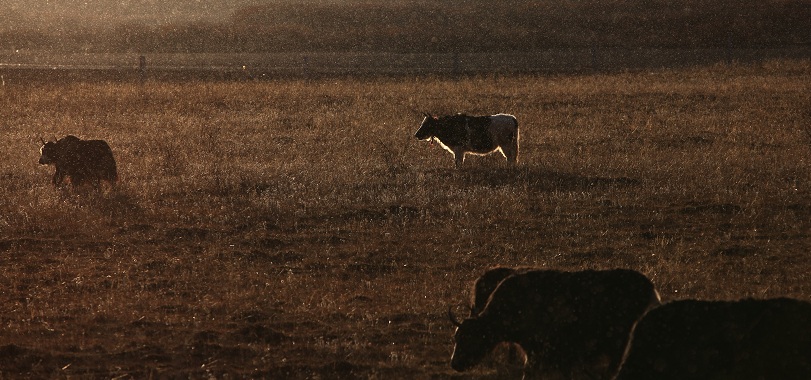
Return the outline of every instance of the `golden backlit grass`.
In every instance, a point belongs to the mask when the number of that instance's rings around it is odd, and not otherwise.
[[[0,307],[0,370],[3,375],[114,377],[182,376],[325,377],[448,377],[451,327],[443,315],[448,305],[465,301],[470,282],[486,268],[498,265],[575,269],[623,267],[640,270],[651,278],[665,299],[788,296],[811,300],[808,251],[811,208],[808,154],[811,148],[811,64],[807,61],[777,61],[747,66],[731,65],[649,72],[568,76],[495,76],[449,79],[440,77],[160,83],[60,83],[0,87],[0,254],[2,303]],[[521,130],[521,163],[511,170],[500,156],[469,157],[462,170],[454,170],[451,156],[440,148],[412,139],[423,112],[485,114],[507,112],[517,115]],[[38,139],[70,135],[108,140],[118,161],[121,182],[115,192],[82,194],[56,191],[49,183],[53,168],[38,165]],[[476,375],[494,374],[486,365]]]

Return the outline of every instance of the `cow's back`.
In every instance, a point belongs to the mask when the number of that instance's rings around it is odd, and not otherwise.
[[[514,139],[518,139],[518,123],[515,116],[508,114],[497,114],[488,117],[490,124],[490,130],[499,144],[505,144]]]
[[[519,272],[519,269],[504,267],[496,267],[488,270],[479,277],[475,282],[472,290],[471,311],[471,316],[478,315],[485,307],[491,295],[501,282],[506,278]]]
[[[530,271],[509,276],[499,284],[482,314],[507,315],[516,315],[513,341],[520,344],[527,353],[531,362],[530,366],[548,371],[558,370],[567,376],[578,370],[588,373],[596,372],[600,374],[597,378],[606,378],[616,372],[628,341],[633,326],[649,308],[658,304],[658,297],[652,283],[640,273],[626,270],[561,272],[553,271]]]
[[[493,150],[498,146],[495,142],[491,129],[491,118],[487,116],[471,117],[473,116],[466,116],[464,122],[468,134],[470,149],[474,152],[488,152]]]
[[[580,312],[590,308],[614,305],[618,302],[627,308],[640,309],[645,310],[650,303],[658,297],[651,281],[642,274],[631,270],[617,269],[602,271],[589,270],[574,272],[547,270],[517,270],[515,274],[507,277],[501,282],[491,298],[501,298],[493,305],[488,304],[488,308],[494,308],[503,303],[511,308],[516,307],[545,310],[542,304],[552,302],[575,305]]]
[[[117,169],[111,148],[104,140],[84,140],[80,142],[78,150],[75,154],[79,163],[76,168],[73,174],[82,178],[82,180],[102,180],[112,182],[117,181]]]
[[[768,300],[745,300],[734,302],[688,300],[671,302],[649,312],[639,323],[634,331],[628,354],[617,380],[699,378],[708,379],[811,379],[811,304],[793,299],[779,298]]]

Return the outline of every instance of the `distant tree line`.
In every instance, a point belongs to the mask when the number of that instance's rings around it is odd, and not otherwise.
[[[729,0],[721,1],[689,0],[552,0],[543,1],[513,0],[500,1],[401,0],[386,2],[351,1],[344,3],[299,3],[277,2],[243,8],[222,22],[188,22],[160,25],[131,22],[108,26],[55,31],[26,29],[0,30],[0,48],[78,50],[102,52],[251,52],[284,51],[376,51],[421,52],[527,51],[566,47],[652,47],[673,48],[782,47],[796,45],[811,45],[811,0]]]

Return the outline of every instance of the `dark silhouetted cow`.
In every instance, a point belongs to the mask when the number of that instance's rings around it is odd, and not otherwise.
[[[93,184],[97,189],[102,181],[107,182],[112,186],[118,179],[116,164],[111,150],[108,144],[102,140],[83,140],[71,135],[69,135],[56,141],[44,142],[40,150],[41,156],[39,160],[40,164],[55,165],[55,172],[52,178],[53,185],[59,187],[63,186],[66,179],[75,188],[87,183]]]
[[[483,311],[491,295],[503,280],[512,275],[530,270],[529,268],[520,268],[496,267],[488,270],[479,277],[474,283],[473,289],[471,291],[471,302],[469,318],[477,316]],[[492,351],[490,356],[496,364],[496,368],[501,377],[510,378],[515,378],[513,374],[522,372],[523,368],[526,364],[526,355],[519,345],[508,342],[500,342]]]
[[[647,380],[651,379],[672,380],[692,379],[713,380],[731,379],[740,380],[804,380],[811,379],[811,303],[785,298],[763,300],[749,299],[735,302],[686,300],[671,302],[650,311],[638,324],[633,334],[627,356],[616,380]]]
[[[494,277],[507,274],[489,297],[487,303],[481,311],[459,323],[449,311],[450,319],[457,327],[451,365],[457,371],[467,370],[476,365],[499,343],[507,342],[519,345],[526,354],[525,376],[529,378],[569,378],[609,379],[615,374],[623,355],[633,326],[648,309],[659,304],[659,298],[651,282],[640,273],[628,270],[566,272],[542,270],[520,270],[512,274],[507,270],[493,273]]]
[[[518,163],[519,147],[519,137],[518,122],[514,116],[506,114],[500,114],[489,116],[470,116],[462,114],[438,117],[425,113],[425,118],[414,136],[420,140],[434,140],[439,142],[442,147],[454,155],[456,168],[460,167],[464,161],[465,154],[470,153],[484,155],[500,150],[510,164]]]

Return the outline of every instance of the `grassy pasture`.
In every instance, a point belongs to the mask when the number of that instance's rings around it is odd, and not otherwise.
[[[550,76],[488,76],[453,79],[430,77],[386,79],[297,79],[256,82],[193,81],[168,83],[60,82],[0,86],[0,340],[0,376],[132,378],[154,377],[415,378],[460,378],[449,367],[452,327],[444,315],[448,305],[466,301],[471,280],[491,266],[531,266],[571,270],[621,267],[639,270],[651,278],[665,300],[788,296],[811,300],[811,162],[811,62],[803,60],[630,73]],[[469,157],[463,170],[454,170],[451,156],[438,147],[412,139],[422,112],[515,113],[521,126],[521,165],[511,170],[500,156]],[[38,140],[68,134],[108,140],[117,158],[121,180],[118,190],[108,194],[59,193],[49,183],[53,168],[38,166]],[[491,362],[470,375],[495,376],[500,366]]]

